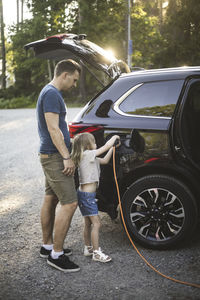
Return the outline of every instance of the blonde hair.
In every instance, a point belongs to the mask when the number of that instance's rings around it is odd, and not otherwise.
[[[71,155],[72,159],[73,160],[76,167],[79,166],[80,162],[82,158],[83,152],[86,150],[92,150],[92,144],[96,143],[95,142],[95,139],[93,135],[91,133],[85,132],[87,133],[81,133],[75,136],[72,146],[72,151]]]

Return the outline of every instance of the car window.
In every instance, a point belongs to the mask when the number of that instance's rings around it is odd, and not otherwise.
[[[190,103],[188,103],[190,107],[190,110],[194,111],[196,113],[200,112],[200,82],[198,81],[194,83],[193,83],[190,88],[190,90],[188,94],[188,102]]]
[[[157,116],[162,117],[171,117],[174,111],[176,103],[180,94],[182,86],[184,81],[182,80],[173,80],[169,81],[165,81],[145,83],[141,85],[137,88],[129,95],[125,99],[119,106],[119,109],[126,114],[135,115]]]
[[[196,79],[191,79],[188,85],[189,89],[188,88],[188,93],[186,98],[181,116],[181,129],[179,132],[179,126],[175,126],[176,135],[181,137],[181,141],[183,142],[183,149],[185,150],[186,156],[192,159],[195,163],[195,165],[199,165],[200,159],[200,141],[199,137],[200,121],[200,81]]]

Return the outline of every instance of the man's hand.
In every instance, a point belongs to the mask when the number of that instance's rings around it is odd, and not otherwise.
[[[74,174],[75,170],[75,166],[72,160],[70,159],[68,160],[63,160],[64,168],[62,172],[67,176],[75,175]]]

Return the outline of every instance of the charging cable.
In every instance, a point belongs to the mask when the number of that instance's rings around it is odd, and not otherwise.
[[[166,275],[162,273],[158,270],[145,259],[145,258],[140,252],[134,243],[128,231],[127,227],[125,223],[122,209],[121,200],[118,183],[116,174],[115,159],[115,145],[113,148],[113,170],[116,187],[117,191],[118,199],[120,210],[122,221],[127,235],[130,241],[137,253],[148,266],[161,276],[172,281],[185,285],[193,287],[200,288],[200,286],[199,284],[191,283],[179,280]]]

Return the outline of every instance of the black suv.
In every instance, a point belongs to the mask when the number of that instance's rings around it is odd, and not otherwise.
[[[129,232],[134,239],[146,246],[159,249],[166,248],[176,245],[190,235],[195,227],[199,218],[200,196],[200,67],[188,67],[152,70],[141,70],[123,74],[129,71],[127,65],[112,57],[111,59],[107,57],[105,51],[96,45],[86,40],[84,35],[59,35],[25,45],[26,49],[33,48],[37,56],[46,58],[59,59],[72,56],[102,71],[112,78],[109,84],[85,106],[69,126],[71,137],[79,133],[88,131],[94,134],[98,147],[102,145],[114,134],[119,134],[121,141],[121,146],[116,149],[116,163],[117,175],[122,202],[124,218]],[[100,183],[97,195],[100,210],[108,213],[114,220],[117,216],[118,199],[113,175],[112,160],[107,166],[102,165]]]

